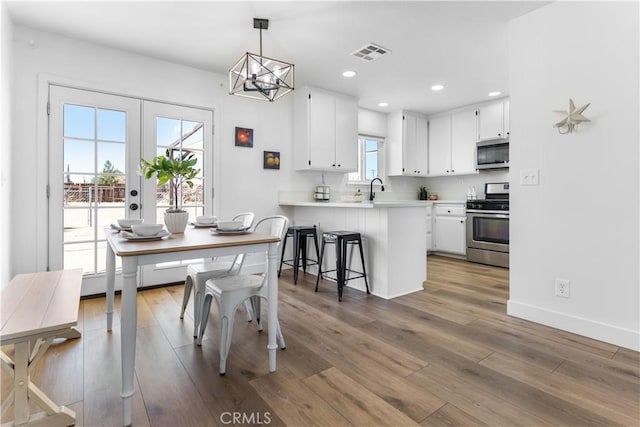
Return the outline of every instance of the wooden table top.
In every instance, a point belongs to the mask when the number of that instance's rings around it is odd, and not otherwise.
[[[172,234],[165,238],[153,241],[133,241],[127,240],[109,229],[105,231],[108,241],[117,256],[131,256],[157,254],[163,253],[227,247],[274,243],[281,240],[277,237],[260,233],[250,232],[245,234],[229,235],[218,235],[211,233],[209,228],[194,228],[188,227],[183,234]]]

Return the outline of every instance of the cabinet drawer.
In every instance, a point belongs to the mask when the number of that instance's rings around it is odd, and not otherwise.
[[[465,207],[461,205],[440,205],[435,207],[437,217],[438,216],[465,216]]]

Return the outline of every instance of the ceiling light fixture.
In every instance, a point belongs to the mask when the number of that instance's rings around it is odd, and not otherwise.
[[[354,77],[356,74],[356,72],[351,70],[347,70],[342,73],[343,76],[349,78]]]
[[[230,94],[256,99],[273,101],[294,90],[294,64],[262,56],[262,30],[267,30],[269,23],[268,19],[253,18],[253,27],[260,30],[260,55],[246,52],[231,69],[229,73]]]
[[[433,85],[431,88],[432,91],[439,91],[444,89],[444,86],[440,84],[435,84],[437,85]]]
[[[488,96],[493,97],[498,96],[502,93],[499,91],[494,91],[489,93],[488,92]]]
[[[377,105],[380,107],[387,107],[389,104],[386,102],[381,102]]]

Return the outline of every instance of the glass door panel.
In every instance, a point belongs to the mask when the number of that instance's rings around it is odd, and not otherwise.
[[[104,288],[106,245],[104,229],[119,218],[140,216],[138,212],[129,208],[128,192],[133,189],[140,190],[140,178],[135,172],[140,156],[140,100],[51,85],[50,92],[51,113],[49,133],[50,137],[49,174],[50,189],[49,212],[49,269],[82,268],[85,278],[83,293],[92,293],[87,289],[87,281],[94,282],[88,287],[96,287],[96,292]]]
[[[212,155],[212,126],[213,116],[212,111],[146,101],[143,103],[144,117],[143,159],[150,161],[154,156],[163,155],[168,151],[170,156],[177,158],[186,153],[193,153],[198,160],[195,167],[201,171],[193,180],[193,187],[183,184],[178,195],[182,202],[182,208],[189,213],[189,220],[193,221],[199,215],[212,214],[212,178],[213,174]],[[143,209],[145,222],[163,222],[164,212],[175,204],[169,189],[169,184],[158,186],[156,180],[145,180]],[[143,268],[143,285],[150,285],[185,280],[185,265],[196,260],[186,260],[180,262],[160,264]]]

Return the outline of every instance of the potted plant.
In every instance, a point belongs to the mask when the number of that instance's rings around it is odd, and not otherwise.
[[[153,158],[150,162],[143,159],[141,162],[141,171],[145,179],[150,179],[155,176],[159,185],[169,184],[171,207],[165,211],[164,218],[165,225],[170,233],[184,233],[188,220],[188,212],[182,209],[183,203],[181,192],[183,184],[193,187],[193,180],[201,170],[194,167],[198,160],[192,152],[183,152],[176,158],[174,158],[174,152],[168,149],[166,153]]]

